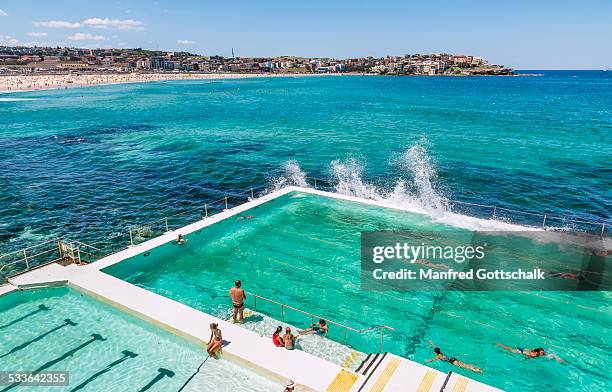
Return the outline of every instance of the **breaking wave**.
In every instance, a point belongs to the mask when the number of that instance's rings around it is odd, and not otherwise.
[[[451,211],[449,199],[445,197],[438,184],[437,168],[434,160],[427,149],[428,141],[423,138],[394,159],[391,163],[398,173],[391,186],[382,186],[366,180],[364,176],[365,164],[361,161],[352,157],[342,160],[334,160],[330,162],[329,169],[330,185],[336,193],[377,201],[382,205],[427,215],[438,222],[457,227],[475,230],[494,230],[499,229],[510,230],[529,229],[525,227],[500,221],[473,217],[456,213]],[[307,181],[307,176],[296,161],[292,160],[283,164],[281,175],[272,179],[266,193],[272,192],[287,186],[311,187]]]
[[[306,174],[295,160],[289,160],[284,163],[282,167],[282,174],[279,176],[272,179],[266,193],[279,190],[287,186],[292,186],[309,187]]]
[[[421,141],[408,148],[396,162],[400,174],[391,188],[386,189],[367,182],[363,179],[364,165],[352,157],[345,161],[333,160],[330,165],[330,173],[335,183],[335,191],[342,194],[380,201],[397,208],[408,209],[430,214],[438,214],[448,211],[448,201],[437,188],[437,173],[435,165],[425,146],[426,141]]]

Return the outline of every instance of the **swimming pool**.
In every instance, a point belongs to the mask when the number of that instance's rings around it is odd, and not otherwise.
[[[432,366],[444,371],[453,370],[488,384],[511,391],[533,389],[590,391],[606,389],[612,337],[603,331],[610,331],[612,320],[609,292],[442,292],[415,291],[404,293],[362,291],[360,287],[360,232],[393,229],[424,231],[457,229],[437,224],[425,216],[303,193],[294,192],[188,235],[186,245],[180,247],[170,243],[106,268],[104,272],[214,315],[226,316],[229,310],[227,292],[235,279],[242,279],[245,290],[348,325],[356,329],[363,329],[378,325],[387,325],[396,329],[385,334],[383,349],[421,363],[433,356],[427,341],[431,339],[449,354],[485,370],[482,376],[437,361]],[[525,347],[543,346],[566,361],[562,363],[546,359],[529,361],[498,349],[496,342]],[[283,317],[288,324],[305,326],[311,322],[310,318],[272,304],[258,302],[257,309],[280,321]],[[379,348],[378,332],[366,334],[349,333],[347,343],[356,350],[375,353]],[[343,331],[332,326],[329,337],[343,342]]]
[[[207,356],[204,348],[125,313],[75,290],[65,287],[27,291],[13,292],[0,296],[0,369],[4,371],[32,371],[36,370],[65,371],[69,372],[69,385],[64,387],[1,385],[0,390],[51,391],[178,391]],[[222,391],[281,390],[280,385],[226,360],[209,359],[183,390],[188,391]]]

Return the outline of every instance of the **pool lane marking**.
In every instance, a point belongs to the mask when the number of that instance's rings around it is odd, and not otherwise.
[[[387,365],[378,379],[370,390],[370,392],[382,392],[385,387],[401,363],[399,359],[394,356]]]
[[[23,349],[27,347],[31,344],[35,343],[41,340],[47,336],[67,326],[76,326],[76,323],[69,319],[64,319],[64,323],[49,330],[36,337],[17,346],[12,349],[8,352],[0,356],[0,359],[12,354]]]
[[[46,311],[50,310],[50,308],[44,304],[40,304],[36,310],[35,310],[8,323],[3,325],[0,325],[0,330],[4,329],[32,316],[42,311]]]
[[[121,351],[123,355],[122,357],[107,365],[106,367],[90,376],[84,381],[72,389],[71,388],[70,392],[74,392],[82,389],[90,383],[97,379],[99,377],[112,370],[112,368],[119,365],[128,359],[137,357],[137,354],[128,350]]]
[[[96,333],[91,334],[92,338],[76,347],[63,354],[59,357],[47,362],[32,372],[35,373],[39,373],[72,356],[79,351],[83,349],[92,343],[96,341],[104,341],[108,340]],[[17,382],[10,385],[0,391],[1,392],[6,392],[20,385],[23,382]]]
[[[343,369],[336,375],[334,379],[329,385],[326,390],[326,392],[348,392],[352,387],[358,379],[358,375]]]
[[[148,383],[137,392],[143,392],[148,390],[152,387],[157,383],[166,377],[171,378],[175,376],[175,372],[171,370],[163,368],[159,368],[158,370],[158,374]]]
[[[469,383],[470,379],[463,377],[459,377],[455,383],[453,387],[452,392],[465,392]]]
[[[419,385],[417,389],[417,392],[428,392],[432,386],[436,378],[436,373],[434,370],[428,369],[423,376]]]

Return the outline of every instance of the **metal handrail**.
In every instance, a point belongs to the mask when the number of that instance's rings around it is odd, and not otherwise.
[[[394,332],[395,328],[385,325],[375,326],[360,330],[341,323],[329,319],[283,303],[281,302],[264,297],[251,292],[246,291],[244,292],[254,298],[254,310],[257,311],[257,300],[258,298],[264,301],[281,306],[281,314],[282,322],[285,322],[285,309],[289,309],[311,317],[311,323],[314,324],[314,319],[324,319],[327,323],[335,325],[344,329],[344,345],[347,345],[347,331],[349,331],[361,334],[372,331],[379,330],[380,332],[380,352],[383,353],[383,339],[385,330],[390,330]]]
[[[42,242],[36,244],[28,247],[19,249],[20,250],[13,251],[0,255],[0,259],[11,255],[19,253],[23,253],[25,251],[32,250],[30,249],[36,248],[49,243],[56,243],[58,239],[56,238]]]

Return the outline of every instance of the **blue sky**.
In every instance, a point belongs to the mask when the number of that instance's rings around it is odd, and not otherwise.
[[[484,56],[491,62],[523,69],[599,69],[612,63],[612,0],[552,1],[544,0],[522,1],[407,1],[367,0],[248,1],[236,0],[124,1],[0,0],[0,44],[47,44],[86,47],[138,47],[168,50],[183,50],[208,55],[230,55],[232,46],[238,56],[267,56],[290,55],[343,57],[396,55],[439,52],[471,54]]]

